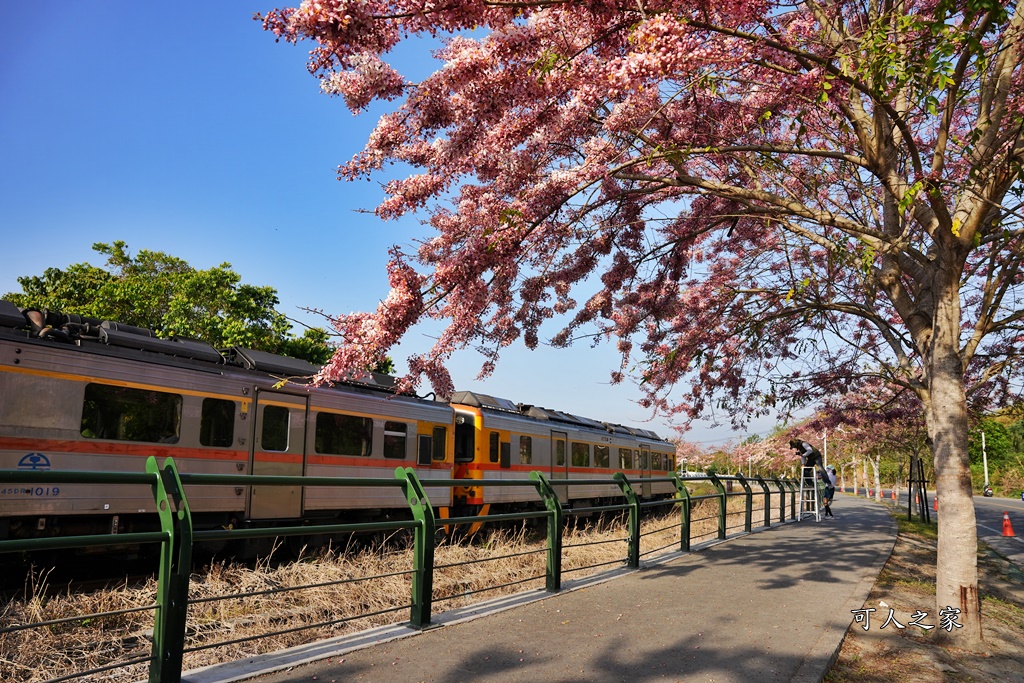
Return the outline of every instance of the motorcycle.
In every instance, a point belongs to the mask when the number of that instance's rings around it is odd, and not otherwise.
[[[984,497],[993,497],[994,493],[992,488],[988,485],[984,485],[983,493]]]

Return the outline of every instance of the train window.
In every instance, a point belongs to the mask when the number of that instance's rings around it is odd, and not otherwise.
[[[571,447],[571,464],[575,467],[588,467],[590,464],[590,448],[589,444],[576,442],[572,442]]]
[[[406,454],[406,444],[407,426],[405,423],[394,421],[386,421],[384,427],[384,457],[400,459],[405,458]]]
[[[560,466],[565,466],[566,454],[565,441],[558,438],[555,442],[555,465]]]
[[[316,419],[314,448],[317,453],[334,455],[369,456],[372,450],[373,421],[369,418],[333,413],[318,413]]]
[[[499,462],[499,458],[500,454],[499,449],[499,443],[500,437],[498,432],[492,431],[489,435],[489,456],[490,462]]]
[[[235,401],[211,398],[205,398],[202,403],[200,433],[200,442],[202,446],[219,447],[230,447],[234,441]]]
[[[651,456],[652,460],[651,469],[657,471],[663,471],[662,458],[662,453],[652,453]]]
[[[644,470],[649,469],[648,464],[648,453],[642,450],[639,456],[639,469]]]
[[[443,462],[446,458],[447,429],[443,427],[434,427],[432,436],[433,438],[432,461]]]
[[[81,426],[81,435],[88,438],[139,441],[157,443],[177,443],[179,436],[182,397],[177,394],[97,384],[88,384],[85,390]]]
[[[523,435],[519,437],[520,464],[532,464],[532,437]]]
[[[602,445],[594,445],[594,463],[595,467],[609,468],[610,464],[610,450],[608,446]]]
[[[618,448],[620,463],[620,468],[626,470],[633,469],[634,465],[633,463],[634,453],[632,449],[626,448]]]
[[[263,408],[263,416],[260,446],[263,451],[283,452],[288,450],[289,434],[289,409],[282,406],[268,405]]]
[[[418,436],[418,456],[417,463],[420,465],[428,465],[431,463],[432,455],[432,449],[433,443],[430,435],[421,435]]]
[[[666,464],[666,470],[670,472],[676,472],[675,454],[665,454]]]

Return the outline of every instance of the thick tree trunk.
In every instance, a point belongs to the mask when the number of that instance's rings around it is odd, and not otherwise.
[[[959,294],[955,276],[952,282],[936,288],[936,309],[930,351],[927,355],[928,391],[925,404],[928,433],[931,439],[937,493],[939,497],[936,606],[935,622],[938,626],[944,614],[956,617],[955,623],[961,626],[942,630],[957,647],[979,649],[982,644],[980,605],[978,591],[976,518],[973,502],[967,445],[968,425],[962,363],[959,354],[960,310]]]

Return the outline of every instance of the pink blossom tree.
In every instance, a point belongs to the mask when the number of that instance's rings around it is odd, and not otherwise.
[[[740,443],[735,445],[732,449],[731,459],[744,474],[756,474],[762,471],[769,473],[782,473],[790,470],[799,463],[799,459],[790,448],[787,442],[780,435],[764,438],[749,438]]]
[[[679,439],[675,441],[676,445],[676,459],[677,467],[683,471],[702,471],[712,464],[713,460],[713,454],[707,449],[700,444]]]
[[[368,178],[396,162],[414,173],[387,183],[377,214],[386,219],[425,210],[436,233],[411,252],[394,249],[389,270],[392,290],[375,312],[338,317],[334,324],[348,342],[325,371],[325,378],[367,366],[424,317],[448,321],[434,348],[410,360],[410,382],[426,375],[441,395],[452,389],[444,364],[453,351],[469,344],[484,351],[484,376],[513,341],[537,346],[544,321],[560,318],[552,343],[567,346],[581,338],[612,338],[623,356],[614,381],[634,370],[653,408],[692,416],[726,408],[739,423],[772,410],[785,411],[849,387],[867,373],[915,392],[923,405],[944,509],[939,529],[937,606],[961,609],[958,644],[981,643],[974,519],[967,456],[967,398],[1010,388],[1017,376],[1021,331],[1021,167],[1024,156],[1021,34],[1024,5],[992,0],[907,0],[901,3],[668,0],[459,0],[307,0],[300,8],[273,11],[261,19],[281,40],[313,40],[308,67],[356,113],[377,99],[392,103],[360,153],[338,169],[343,179]],[[411,83],[386,61],[395,46],[413,35],[442,39],[436,72]]]
[[[890,471],[896,472],[897,486],[910,469],[906,467],[908,456],[923,457],[926,447],[926,427],[921,402],[916,393],[883,380],[879,377],[867,378],[855,391],[826,398],[820,406],[817,417],[807,425],[813,429],[842,429],[842,438],[846,443],[854,445],[855,453],[848,454],[856,474],[856,460],[863,459],[865,470],[871,464],[873,478],[873,487],[865,480],[865,489],[873,490],[875,499],[881,501],[883,459]]]

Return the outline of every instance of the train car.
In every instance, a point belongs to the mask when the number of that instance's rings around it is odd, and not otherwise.
[[[146,456],[173,457],[183,473],[391,477],[396,466],[416,466],[422,479],[452,477],[454,412],[447,403],[394,393],[390,378],[376,375],[324,389],[302,386],[319,368],[303,361],[237,347],[222,353],[202,341],[156,338],[151,331],[108,322],[20,309],[0,300],[0,469],[46,469],[142,472]],[[186,491],[198,528],[296,521],[354,521],[377,518],[407,507],[398,489],[366,487],[195,486]],[[62,534],[137,531],[152,522],[153,499],[144,487],[70,485],[33,487],[0,483],[0,538],[24,538]],[[427,494],[447,505],[450,489],[434,487]]]
[[[646,481],[674,470],[674,445],[649,432],[467,391],[457,392],[449,403],[395,392],[393,378],[370,373],[356,381],[314,388],[308,381],[320,368],[300,360],[242,348],[219,350],[199,340],[157,338],[152,331],[112,322],[17,308],[9,301],[0,301],[0,469],[142,472],[146,457],[174,458],[181,472],[332,477],[392,477],[395,466],[414,466],[440,516],[486,513],[494,504],[508,510],[540,504],[535,491],[522,487],[430,487],[430,479],[524,478],[533,469],[558,479],[609,478],[615,471],[625,471],[645,498],[673,496],[673,484]],[[398,488],[248,485],[244,486],[190,486],[186,491],[197,528],[364,521],[408,515],[408,508]],[[0,482],[0,539],[147,530],[154,520],[152,495],[146,487],[69,485],[29,486]],[[616,485],[555,486],[565,505],[580,505],[620,498]]]
[[[636,485],[637,493],[646,498],[662,498],[676,494],[671,482],[650,482],[651,477],[664,477],[675,470],[675,446],[651,431],[602,422],[542,407],[514,403],[510,400],[463,390],[452,395],[451,404],[455,411],[455,472],[458,479],[523,478],[529,471],[538,470],[549,476],[563,504],[570,506],[622,500],[618,486],[603,484],[564,486],[557,485],[559,479],[607,479],[617,472],[624,472]],[[517,488],[480,486],[455,489],[454,506],[478,506],[484,513],[519,503],[524,496]]]

